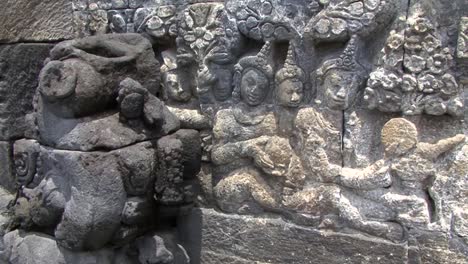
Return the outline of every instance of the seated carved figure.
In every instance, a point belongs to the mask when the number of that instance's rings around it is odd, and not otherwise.
[[[385,221],[395,221],[407,227],[424,226],[430,223],[430,210],[428,202],[431,199],[425,191],[430,188],[430,179],[435,176],[434,162],[437,157],[453,148],[464,140],[465,136],[461,135],[439,141],[435,144],[418,143],[416,127],[410,122],[401,118],[389,120],[382,130],[382,142],[385,148],[385,159],[378,161],[364,169],[343,168],[329,162],[326,154],[320,146],[323,145],[323,139],[314,136],[308,139],[308,145],[314,145],[313,149],[309,146],[307,151],[310,171],[315,174],[323,181],[332,185],[337,190],[327,189],[328,196],[322,194],[324,187],[320,185],[318,189],[310,188],[304,193],[299,193],[291,201],[291,205],[298,210],[310,213],[320,212],[324,204],[304,202],[300,200],[311,201],[320,195],[331,198],[324,199],[332,208],[336,207],[336,212],[347,221],[349,225],[374,235],[395,239],[395,234],[390,233],[394,225]],[[374,209],[382,214],[371,216],[381,222],[365,220],[370,217],[368,210],[375,205]],[[379,225],[381,229],[387,225],[390,230],[378,229]],[[385,210],[389,213],[383,218]],[[364,200],[365,206],[361,206]]]
[[[337,229],[344,225],[372,235],[398,241],[403,237],[402,228],[397,224],[389,222],[394,219],[394,212],[387,207],[369,199],[362,198],[335,182],[336,175],[340,175],[342,169],[341,165],[330,164],[329,157],[336,162],[340,160],[335,153],[335,148],[328,146],[339,140],[340,135],[338,130],[327,120],[325,115],[313,108],[304,108],[299,112],[295,122],[296,130],[301,133],[301,159],[304,169],[307,184],[305,188],[285,198],[284,207],[293,213],[293,219],[301,223],[320,227]],[[364,173],[373,175],[381,170],[383,166],[374,166],[367,169]],[[387,186],[385,182],[376,184],[375,188]],[[378,221],[369,219],[380,219]]]
[[[291,146],[288,138],[277,136],[278,131],[275,116],[270,112],[260,111],[256,109],[249,112],[229,109],[219,111],[214,128],[215,136],[220,143],[213,149],[213,161],[218,165],[233,166],[234,171],[228,172],[228,176],[222,179],[214,189],[218,199],[218,203],[223,210],[234,212],[246,213],[259,212],[263,210],[281,212],[283,211],[282,198],[302,188],[304,181],[304,174],[300,160]],[[303,97],[304,75],[302,70],[294,62],[292,45],[291,44],[284,67],[276,75],[276,94],[278,103],[284,106],[292,108],[298,107]],[[261,78],[251,79],[253,72],[249,71],[240,78],[240,97],[250,106],[261,103],[252,96],[260,93],[249,94],[255,91],[250,82]],[[246,166],[235,162],[240,159],[247,160],[247,165],[252,160],[256,168],[252,167],[248,169],[235,169],[241,166]],[[228,121],[227,113],[231,113],[236,122]],[[242,120],[249,120],[250,126]],[[238,128],[239,124],[244,123],[243,127]],[[246,65],[241,59],[240,65]],[[251,126],[254,121],[257,126]],[[238,131],[243,133],[234,134]]]
[[[229,212],[246,213],[258,213],[264,211],[283,212],[282,198],[289,195],[302,188],[304,181],[304,172],[299,158],[291,148],[287,139],[275,136],[265,136],[246,141],[229,144],[229,147],[238,149],[242,157],[253,159],[255,166],[246,166],[245,168],[236,170],[230,173],[216,185],[215,190],[219,205],[221,209]]]
[[[431,185],[437,175],[435,164],[440,156],[454,148],[465,140],[465,136],[461,134],[439,141],[433,144],[418,141],[418,131],[414,124],[402,118],[395,118],[386,123],[381,132],[383,145],[385,150],[385,160],[377,161],[376,164],[385,164],[385,171],[380,175],[364,175],[356,174],[354,170],[345,168],[339,178],[340,184],[351,188],[368,189],[369,183],[378,182],[387,182],[387,188],[367,191],[362,193],[363,196],[386,205],[396,212],[396,220],[404,225],[409,227],[420,226],[425,226],[431,222],[432,209],[429,201],[436,199],[430,195]]]
[[[163,59],[163,65],[161,66],[162,82],[162,98],[171,112],[176,115],[180,122],[181,128],[188,128],[200,130],[211,128],[211,123],[209,118],[200,112],[200,104],[193,95],[190,85],[195,85],[188,80],[184,79],[182,73],[184,69],[179,68],[177,61],[176,52],[172,50],[162,51],[161,55]]]
[[[216,184],[214,191],[219,205],[225,211],[242,213],[251,212],[257,212],[263,208],[278,207],[278,198],[269,184],[265,183],[260,173],[254,168],[237,169],[241,167],[248,167],[252,160],[260,167],[271,168],[273,164],[272,160],[265,159],[263,146],[267,143],[268,139],[276,133],[276,122],[274,114],[265,106],[261,104],[265,99],[269,91],[270,81],[273,77],[273,70],[268,59],[272,44],[267,42],[257,56],[247,56],[240,59],[239,63],[235,66],[236,70],[234,77],[235,81],[235,86],[233,94],[233,99],[240,102],[236,107],[220,110],[216,115],[213,131],[215,143],[212,153],[212,161],[224,173],[230,174]],[[231,201],[231,196],[237,196],[235,205]],[[250,194],[252,191],[265,193],[263,195]],[[230,182],[237,182],[231,185]]]
[[[234,107],[220,110],[217,113],[213,130],[214,137],[220,143],[243,141],[266,135],[273,135],[276,130],[274,115],[263,103],[270,90],[270,81],[273,77],[273,70],[270,64],[268,57],[271,51],[271,43],[266,43],[260,52],[255,56],[247,56],[239,60],[234,74],[235,86],[233,93],[233,99],[236,103]]]

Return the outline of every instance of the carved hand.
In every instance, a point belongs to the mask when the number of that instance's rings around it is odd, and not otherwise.
[[[275,167],[274,168],[274,164],[271,160],[266,154],[266,153],[260,150],[259,150],[255,156],[254,159],[255,164],[264,170],[265,172],[270,173]]]
[[[255,142],[255,140],[260,140],[264,137],[260,137],[260,138],[255,139],[244,142],[242,142],[243,154],[244,156],[253,158],[255,164],[263,170],[268,173],[269,173],[275,168],[274,164],[265,152],[258,146],[258,142]]]
[[[210,88],[217,79],[210,71],[208,67],[204,64],[203,68],[199,69],[197,78],[198,80],[197,91],[199,94],[209,92]]]

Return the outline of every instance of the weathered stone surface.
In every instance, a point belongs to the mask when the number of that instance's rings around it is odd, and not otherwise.
[[[55,151],[48,151],[47,156],[43,162],[47,170],[46,187],[48,183],[58,185],[60,189],[51,191],[46,197],[50,197],[46,204],[56,205],[57,201],[56,196],[63,196],[60,200],[63,212],[61,219],[55,230],[55,236],[59,244],[71,249],[97,249],[107,243],[120,224],[119,217],[123,209],[126,197],[122,174],[123,170],[118,170],[118,162],[113,155],[104,156],[97,153],[87,153]]]
[[[139,248],[139,259],[140,263],[171,263],[174,261],[174,257],[172,253],[166,248],[164,241],[161,237],[155,235],[151,237],[149,236],[141,238],[136,242]]]
[[[27,70],[39,56],[16,45],[0,47],[0,59],[7,58],[15,67],[3,67],[0,82],[6,95],[1,97],[0,110],[0,144],[0,168],[7,164],[1,179],[17,189],[16,204],[0,217],[1,233],[8,224],[13,232],[6,236],[8,262],[45,262],[32,247],[50,251],[52,262],[149,263],[464,263],[468,260],[467,122],[466,91],[468,86],[468,61],[465,57],[467,4],[465,0],[226,0],[70,0],[76,36],[98,36],[66,41],[53,48],[38,78]],[[0,205],[2,210],[13,197],[6,194]],[[52,10],[46,17],[68,10]],[[71,255],[61,246],[78,252]]]
[[[11,219],[11,213],[10,213],[8,208],[15,198],[13,194],[6,190],[2,187],[0,187],[0,236],[4,236],[9,227]],[[2,243],[1,238],[0,240],[0,252]],[[1,261],[1,256],[0,259]]]
[[[7,0],[3,2],[5,8],[1,9],[0,22],[3,26],[0,32],[0,42],[38,42],[55,41],[74,38],[73,29],[72,3],[68,0]]]
[[[106,35],[63,42],[55,47],[50,54],[51,61],[47,63],[41,72],[37,94],[36,119],[38,132],[42,143],[61,149],[75,150],[116,149],[139,142],[154,139],[175,132],[180,126],[179,121],[155,95],[159,89],[159,64],[156,60],[149,41],[137,34],[124,34],[120,35]]]
[[[161,138],[157,143],[157,153],[159,161],[155,186],[155,198],[158,203],[165,205],[177,205],[192,203],[195,196],[194,190],[193,181],[200,170],[201,151],[199,133],[195,130],[188,130],[182,129],[171,135]]]
[[[37,233],[26,233],[17,230],[6,234],[3,238],[4,245],[0,253],[0,260],[8,261],[5,263],[16,264],[30,263],[33,264],[50,264],[48,263],[64,264],[97,263],[110,264],[113,263],[117,264],[132,263],[136,263],[135,261],[123,254],[117,250],[105,249],[99,251],[85,252],[74,252],[58,246],[53,237]]]
[[[12,192],[14,192],[16,188],[16,183],[14,175],[13,164],[13,151],[11,142],[0,141],[0,162],[1,166],[0,175],[0,185],[4,188]]]
[[[457,237],[451,237],[443,232],[420,230],[411,230],[410,235],[413,239],[410,244],[416,248],[415,251],[409,254],[409,263],[452,263],[457,264],[466,263],[468,258],[467,246],[459,242]]]
[[[468,59],[468,17],[462,17],[460,23],[460,31],[458,40],[457,51],[457,57],[464,60]]]
[[[55,228],[55,237],[60,245],[73,249],[98,249],[107,244],[121,225],[121,216],[127,200],[127,193],[144,195],[151,190],[151,184],[154,180],[154,165],[156,161],[155,152],[150,141],[107,153],[67,151],[57,150],[41,147],[40,152],[40,161],[42,168],[35,177],[37,184],[30,186],[23,191],[26,199],[21,197],[15,210],[18,220],[23,227],[37,226]],[[146,215],[142,215],[143,220]]]
[[[192,259],[199,253],[200,261],[192,263],[220,263],[224,261],[234,261],[231,263],[405,263],[407,259],[407,248],[403,245],[389,243],[381,240],[368,238],[360,235],[339,234],[328,231],[319,231],[294,225],[277,218],[242,216],[222,214],[210,209],[197,209],[192,212],[189,219],[183,221],[186,225],[184,230],[190,234],[188,242],[189,251]],[[196,229],[193,225],[199,225]],[[199,227],[201,231],[196,231]]]
[[[14,45],[0,45],[0,140],[9,140],[24,137],[28,130],[32,129],[31,125],[27,121],[26,115],[33,112],[33,97],[38,84],[38,76],[44,61],[47,57],[52,45],[44,44],[18,44]]]

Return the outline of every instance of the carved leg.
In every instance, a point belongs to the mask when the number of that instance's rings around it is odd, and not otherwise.
[[[389,193],[383,196],[383,197],[390,207],[394,209],[397,213],[397,219],[401,222],[406,226],[426,226],[430,221],[429,207],[427,201],[423,198],[419,197],[415,195],[402,195],[394,193]]]
[[[259,178],[253,170],[240,170],[227,177],[222,180],[215,186],[214,191],[217,198],[218,204],[221,209],[228,212],[245,214],[246,213],[259,213],[264,210],[274,209],[279,207],[279,205],[272,189],[268,185],[268,184]]]
[[[347,221],[351,227],[365,232],[372,235],[388,239],[392,241],[397,242],[401,241],[403,237],[403,230],[402,226],[396,223],[391,222],[375,221],[370,221],[365,219],[358,208],[354,206],[349,198],[345,195],[341,194],[339,199],[335,204],[339,211],[340,217]]]

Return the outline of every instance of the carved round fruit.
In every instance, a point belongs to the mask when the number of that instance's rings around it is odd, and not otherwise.
[[[386,151],[391,151],[392,153],[396,153],[401,154],[405,153],[411,149],[417,144],[418,140],[418,134],[416,126],[408,120],[401,118],[394,118],[387,122],[382,129],[381,134],[381,141]]]

